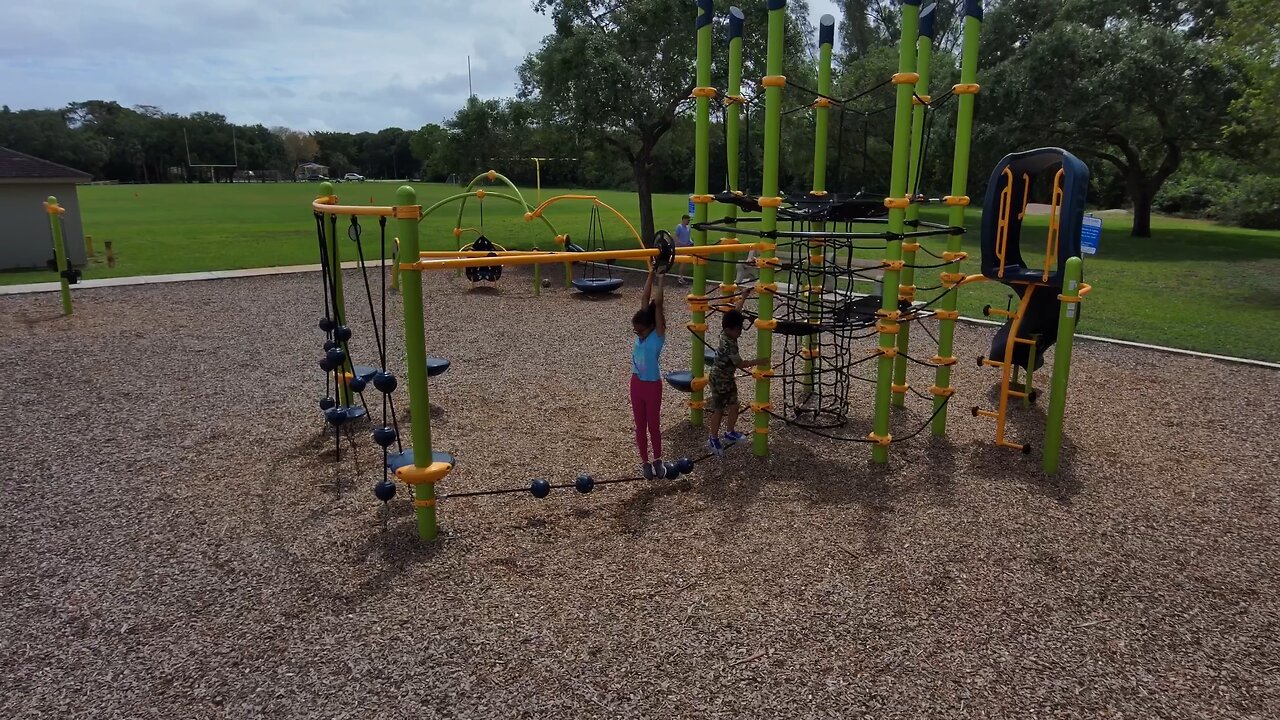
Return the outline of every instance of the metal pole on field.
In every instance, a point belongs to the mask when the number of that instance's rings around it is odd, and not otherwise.
[[[1066,259],[1060,308],[1057,343],[1054,358],[1049,405],[1047,413],[1044,451],[1042,460],[1044,473],[1055,474],[1059,468],[1063,426],[1075,327],[1079,317],[1079,306],[1082,294],[1082,261],[1078,256]],[[1026,385],[1030,389],[1030,380]]]
[[[896,289],[900,283],[902,264],[902,234],[905,229],[906,210],[911,201],[907,189],[911,144],[910,136],[913,94],[918,77],[915,71],[920,0],[902,0],[898,71],[891,78],[896,88],[895,123],[889,193],[884,202],[889,209],[888,226],[889,235],[898,237],[886,242],[882,283],[882,305],[877,323],[879,355],[877,369],[874,428],[867,438],[877,443],[873,446],[873,462],[884,465],[888,460],[888,446],[891,441],[890,418],[893,360],[897,354],[896,337],[901,328]]]
[[[777,216],[780,205],[778,168],[779,164],[782,90],[787,81],[783,74],[784,29],[786,18],[786,0],[767,0],[768,28],[766,75],[761,82],[765,89],[765,116],[763,174],[760,200],[762,233],[773,233],[777,228]],[[759,262],[757,338],[758,357],[772,363],[772,341],[777,322],[774,318],[775,269],[779,264],[776,255],[776,242],[769,242],[758,254]],[[755,400],[752,404],[753,416],[753,455],[762,456],[768,453],[768,440],[770,400],[770,382],[773,372],[767,367],[753,369],[753,375],[756,379]]]
[[[815,131],[813,179],[812,196],[826,196],[826,170],[831,82],[831,69],[835,24],[834,17],[828,14],[821,17],[819,30],[818,97],[814,99]],[[817,324],[821,322],[821,300],[825,285],[825,274],[822,266],[825,259],[825,238],[815,237],[809,240],[808,246],[810,271],[807,278],[808,287],[804,291],[810,322]],[[820,351],[815,335],[807,335],[804,339],[803,359],[803,384],[812,391],[814,384],[815,359]],[[826,229],[826,221],[817,221],[812,229],[820,232]]]
[[[907,191],[913,198],[921,192],[922,177],[924,169],[921,164],[923,153],[923,131],[926,115],[930,112],[929,75],[934,28],[935,5],[930,5],[920,13],[916,71],[918,76],[912,100],[911,150],[908,174]],[[902,408],[905,404],[905,395],[908,390],[907,371],[911,322],[901,323],[896,343],[898,352],[894,361],[891,405]],[[919,242],[913,239],[902,243],[903,266],[899,287],[895,290],[887,285],[882,291],[886,294],[894,292],[900,301],[913,302],[915,298],[914,265]],[[913,202],[906,210],[906,227],[911,230],[918,229],[919,205]]]
[[[958,98],[956,134],[950,195],[945,198],[949,211],[948,225],[962,231],[965,224],[965,208],[969,203],[967,187],[975,97],[980,87],[976,82],[982,11],[981,0],[966,0],[964,10],[960,83],[952,88]],[[943,259],[953,263],[940,273],[941,285],[948,291],[935,314],[939,321],[939,345],[935,383],[930,389],[934,397],[934,418],[931,432],[936,436],[944,436],[946,431],[947,412],[941,407],[954,392],[950,385],[952,366],[957,361],[953,355],[954,326],[958,316],[958,285],[965,277],[959,270],[959,263],[962,259],[962,235],[954,234],[949,236]]]
[[[695,22],[697,50],[696,86],[693,91],[696,98],[695,137],[695,165],[694,192],[690,199],[695,203],[695,224],[705,224],[708,219],[708,207],[713,198],[709,194],[709,154],[710,102],[717,92],[711,85],[711,51],[713,12],[713,0],[697,0],[698,13]],[[688,298],[692,318],[688,327],[693,333],[691,367],[691,376],[696,379],[704,379],[705,363],[704,351],[705,345],[707,299],[705,294],[707,269],[705,259],[698,259],[694,265],[692,290]],[[691,422],[695,425],[703,424],[704,389],[696,382],[689,401]],[[694,246],[705,246],[707,242],[707,230],[699,229],[692,232]]]
[[[58,203],[56,197],[50,195],[45,201],[44,206],[49,218],[55,256],[55,263],[60,279],[60,287],[61,301],[64,315],[72,314],[72,301],[69,284],[67,255],[65,249],[62,220],[62,216],[65,211]]]
[[[729,62],[727,95],[724,100],[727,166],[727,189],[732,192],[740,192],[740,114],[744,100],[741,95],[743,52],[744,12],[736,6],[729,9]],[[731,293],[739,291],[736,287],[738,254],[725,255],[722,265],[722,293]],[[726,215],[731,220],[725,224],[736,227],[732,221],[738,217],[738,206],[729,204]],[[735,237],[726,237],[721,242],[730,243],[739,242],[735,232]]]
[[[414,452],[414,468],[425,470],[434,466],[430,424],[430,406],[427,373],[422,281],[420,276],[398,266],[396,271],[405,273],[401,279],[407,376],[411,415],[411,435]],[[423,210],[417,203],[415,190],[407,185],[397,189],[395,218],[403,257],[414,259],[419,255],[419,223]],[[418,478],[424,481],[414,483],[414,504],[419,536],[424,541],[434,540],[437,532],[434,479]],[[397,475],[402,479],[413,473],[397,471]]]

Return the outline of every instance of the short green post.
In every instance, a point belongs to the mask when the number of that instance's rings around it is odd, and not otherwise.
[[[820,17],[817,91],[819,95],[814,101],[815,129],[812,192],[815,196],[826,195],[826,169],[831,81],[832,51],[834,40],[835,21],[832,15],[827,14]],[[822,307],[822,296],[825,286],[824,265],[826,238],[814,237],[808,241],[809,269],[805,293],[809,321],[815,325],[821,323]],[[803,384],[811,393],[814,386],[815,354],[821,350],[815,335],[807,335],[804,340]],[[826,229],[826,221],[816,221],[812,229],[820,232]]]
[[[430,421],[430,406],[427,373],[422,281],[419,270],[400,270],[404,328],[407,377],[411,416],[411,434],[415,467],[428,468],[433,461]],[[415,259],[419,257],[419,221],[422,209],[417,203],[414,187],[406,185],[398,189],[396,195],[396,222],[401,241],[401,255]],[[433,541],[437,532],[434,484],[422,483],[414,486],[415,511],[420,540]]]
[[[763,173],[761,189],[761,231],[766,234],[776,231],[779,203],[779,174],[782,92],[785,81],[783,74],[784,31],[786,19],[786,0],[767,0],[768,28],[766,75],[762,80],[765,90],[765,119]],[[773,332],[776,322],[773,318],[775,290],[776,242],[765,237],[761,240],[767,248],[759,253],[760,269],[758,285],[757,357],[772,366],[772,350]],[[768,453],[770,386],[770,367],[756,368],[757,376],[754,409],[753,455],[762,457]]]
[[[923,152],[923,128],[926,116],[931,110],[928,105],[930,80],[929,75],[934,29],[935,5],[930,5],[920,13],[916,68],[919,78],[915,86],[913,102],[910,163],[908,173],[908,193],[914,197],[919,191],[923,169],[919,163]],[[910,337],[911,321],[900,324],[896,345],[898,353],[894,360],[892,404],[897,407],[904,407],[907,390],[907,356],[910,351]],[[915,302],[914,269],[917,239],[913,238],[910,242],[904,242],[902,255],[904,264],[898,289],[885,287],[883,293],[896,292],[898,299]],[[914,201],[906,210],[906,226],[909,231],[917,230],[920,208]]]
[[[727,95],[724,100],[727,166],[726,170],[728,189],[732,192],[740,191],[740,164],[741,88],[743,57],[744,12],[735,6],[729,8],[729,62]],[[722,284],[731,287],[736,285],[737,275],[737,263],[741,257],[738,253],[725,254],[722,266]],[[732,241],[737,241],[736,225],[733,221],[738,217],[738,206],[728,205],[726,215],[731,220],[727,224],[734,228]]]
[[[334,300],[333,319],[337,326],[346,326],[340,249],[341,245],[339,238],[346,232],[341,228],[337,228],[332,221],[332,216],[326,216],[323,223],[330,265],[330,279]],[[354,401],[354,396],[346,383],[339,380],[339,398],[342,406],[351,406]],[[343,366],[339,371],[355,374],[349,346],[343,342],[343,348],[347,356]],[[335,197],[333,184],[324,181],[320,186],[321,198]]]
[[[1057,339],[1051,382],[1051,392],[1046,423],[1043,469],[1046,474],[1055,474],[1059,469],[1063,427],[1075,328],[1079,317],[1080,295],[1082,280],[1082,260],[1078,256],[1066,259]]]
[[[713,10],[713,0],[697,0],[698,13],[695,22],[697,45],[695,140],[695,173],[694,177],[695,223],[704,224],[708,221],[710,101],[711,97],[707,90],[711,85],[711,53]],[[692,378],[702,378],[705,372],[706,294],[707,267],[704,260],[694,265],[691,299],[691,327],[693,333],[691,365]],[[704,390],[700,386],[690,394],[690,418],[693,425],[703,425]],[[707,230],[699,229],[691,233],[694,246],[705,246],[707,242]]]
[[[541,284],[541,264],[533,264],[533,273],[534,293],[535,297],[540,296]],[[535,246],[531,249],[534,253],[539,252],[539,247]]]
[[[980,29],[983,18],[981,0],[965,0],[964,12],[960,82],[956,87],[958,102],[951,188],[951,192],[947,199],[949,206],[949,225],[956,230],[963,230],[965,225],[965,208],[970,201],[966,194],[975,100]],[[942,269],[942,285],[949,290],[941,302],[937,314],[939,318],[939,354],[940,364],[935,373],[935,384],[931,391],[934,395],[934,418],[931,430],[934,436],[945,436],[948,413],[942,408],[954,391],[950,386],[952,365],[955,361],[953,354],[954,327],[957,315],[959,266],[963,237],[959,234],[952,234],[948,239],[946,257],[953,258],[951,265]]]
[[[64,315],[71,315],[73,310],[68,275],[68,261],[65,247],[62,218],[64,210],[58,203],[56,197],[50,195],[44,204],[49,219],[53,242],[56,268],[60,278],[60,290],[62,306]]]
[[[905,230],[906,209],[908,205],[907,185],[911,151],[911,126],[912,102],[916,80],[914,76],[920,0],[904,0],[902,6],[898,71],[892,78],[896,86],[895,123],[889,193],[885,203],[889,207],[888,232],[900,239],[890,239],[885,245],[881,318],[877,323],[879,352],[875,404],[874,430],[868,437],[877,442],[873,447],[873,461],[878,464],[887,464],[890,436],[890,414],[893,364],[896,351],[896,336],[902,325],[898,320],[897,289],[900,283],[902,254],[901,235]]]

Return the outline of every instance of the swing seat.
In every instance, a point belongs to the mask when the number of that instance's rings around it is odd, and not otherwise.
[[[371,382],[373,378],[380,370],[376,367],[364,365],[356,365],[353,369],[354,375],[368,382]]]
[[[402,452],[396,453],[389,453],[387,457],[387,467],[393,473],[401,467],[403,467],[414,464],[414,450],[411,448],[406,448]],[[449,453],[438,451],[433,451],[432,456],[434,462],[443,462],[455,466],[457,465],[456,459]]]
[[[664,377],[669,385],[679,392],[692,393],[692,372],[685,370],[666,373]]]
[[[448,359],[433,357],[426,357],[426,363],[427,373],[428,377],[435,377],[443,374],[450,368],[451,363]]]
[[[572,281],[572,285],[580,292],[590,295],[611,293],[616,291],[623,285],[624,281],[622,278],[579,278]]]

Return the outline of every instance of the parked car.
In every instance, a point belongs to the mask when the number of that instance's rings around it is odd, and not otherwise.
[[[307,182],[318,182],[327,181],[330,179],[326,176],[321,174],[312,174],[305,177]]]
[[[346,173],[341,180],[349,182],[353,181],[364,182],[366,178],[358,173]]]

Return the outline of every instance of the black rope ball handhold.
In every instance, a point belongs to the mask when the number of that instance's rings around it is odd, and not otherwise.
[[[341,342],[346,342],[350,340],[352,336],[352,332],[350,328],[346,326],[337,326],[334,331],[334,334],[337,340]]]
[[[376,444],[384,448],[388,447],[397,441],[397,432],[393,427],[387,426],[383,426],[374,429],[372,432],[372,438]]]
[[[575,481],[575,488],[579,493],[586,494],[591,492],[594,488],[594,479],[588,474],[579,474]]]
[[[397,388],[397,380],[393,374],[385,371],[380,371],[374,377],[373,383],[376,389],[385,394],[389,394]]]
[[[332,408],[336,407],[337,403],[335,399],[331,397],[325,397],[319,400],[319,406],[322,411],[326,411]]]
[[[331,332],[336,328],[336,323],[332,318],[324,317],[319,320],[318,325],[321,330],[326,332]]]
[[[326,355],[320,359],[319,364],[320,368],[327,373],[333,371],[337,366],[336,364],[331,362],[327,352]]]
[[[536,479],[531,482],[530,491],[533,496],[540,499],[548,496],[551,490],[551,486],[548,480],[544,479]]]
[[[351,378],[348,384],[349,389],[354,393],[361,393],[366,388],[367,382],[365,378],[358,376],[356,376]]]
[[[388,502],[395,497],[397,487],[395,483],[384,479],[375,484],[373,491],[377,499],[384,503]]]
[[[339,347],[339,343],[334,340],[326,340],[323,346],[324,351],[328,351],[334,348]]]
[[[667,479],[677,479],[681,473],[678,463],[674,462],[665,463],[665,468],[666,472],[665,477]]]
[[[682,474],[690,474],[694,469],[694,463],[692,459],[688,457],[682,457],[677,462],[677,467]]]
[[[343,424],[348,418],[346,410],[340,407],[334,407],[325,411],[325,419],[329,424],[337,426]]]
[[[344,363],[346,359],[346,352],[340,347],[335,347],[330,349],[326,352],[326,356],[332,366],[336,368]]]

